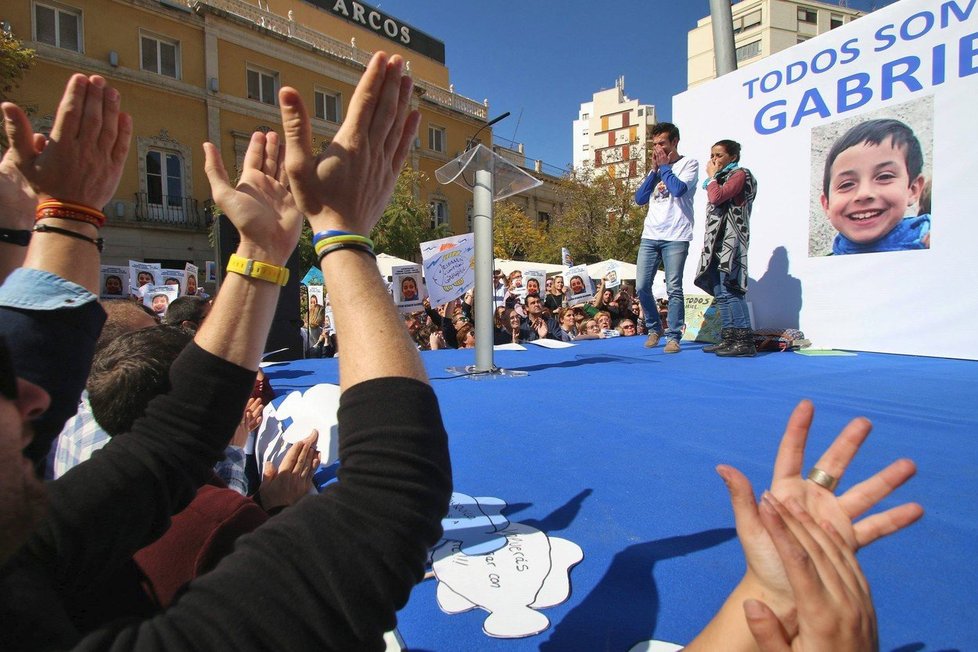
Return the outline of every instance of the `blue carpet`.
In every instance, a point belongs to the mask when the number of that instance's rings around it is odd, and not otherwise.
[[[883,506],[915,500],[927,511],[921,522],[860,552],[859,557],[873,589],[880,626],[881,649],[903,652],[978,650],[978,573],[973,569],[978,546],[978,417],[978,362],[863,353],[853,357],[809,357],[788,353],[763,354],[753,359],[723,359],[701,353],[699,344],[685,344],[680,355],[645,349],[638,337],[583,343],[571,349],[547,350],[529,345],[526,352],[495,352],[497,366],[528,371],[527,378],[477,381],[451,376],[444,368],[473,362],[472,351],[435,351],[423,355],[450,434],[456,491],[475,496],[494,496],[509,502],[508,517],[580,544],[585,559],[571,571],[572,594],[566,603],[542,611],[552,623],[544,633],[518,640],[491,639],[482,633],[483,611],[447,616],[436,605],[434,579],[417,587],[399,619],[399,629],[410,650],[485,650],[626,651],[636,642],[652,638],[685,644],[708,621],[744,571],[725,489],[713,469],[720,462],[735,465],[747,474],[758,491],[768,485],[775,451],[788,415],[800,398],[812,398],[817,409],[804,468],[808,468],[850,418],[865,414],[876,427],[841,483],[842,490],[901,456],[917,461],[919,474]],[[337,360],[296,362],[267,369],[277,394],[323,382],[337,382]]]

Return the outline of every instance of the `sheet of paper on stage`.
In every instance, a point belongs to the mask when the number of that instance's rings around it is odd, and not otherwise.
[[[575,346],[575,344],[547,338],[542,338],[540,339],[528,342],[528,343],[545,348],[556,349],[569,348]]]
[[[507,343],[505,344],[494,345],[494,350],[507,351],[525,351],[526,347],[516,343]]]

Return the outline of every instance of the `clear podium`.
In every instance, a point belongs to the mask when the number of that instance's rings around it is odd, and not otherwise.
[[[520,375],[497,368],[493,363],[494,325],[494,302],[492,278],[494,264],[493,247],[493,203],[538,186],[543,183],[513,163],[479,143],[435,171],[436,179],[443,184],[457,183],[473,192],[473,229],[475,244],[475,290],[474,299],[476,346],[475,365],[449,370],[467,375],[475,379],[497,376]]]

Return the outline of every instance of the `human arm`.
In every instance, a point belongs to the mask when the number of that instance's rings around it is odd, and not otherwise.
[[[716,206],[727,202],[739,196],[743,191],[746,179],[746,175],[743,170],[738,168],[730,173],[722,183],[714,176],[709,181],[706,187],[708,202]]]
[[[664,164],[659,167],[659,173],[662,181],[671,195],[678,198],[683,196],[692,189],[694,189],[698,175],[698,164],[695,160],[687,159],[685,163],[681,168],[679,175],[674,172],[675,163],[670,164],[668,163]]]
[[[643,205],[647,204],[655,187],[660,180],[660,176],[657,170],[655,170],[648,175],[636,191],[635,196],[635,201],[637,205]]]
[[[808,401],[801,401],[790,417],[776,457],[770,492],[781,501],[794,499],[819,522],[827,521],[840,533],[852,552],[911,524],[922,516],[924,510],[916,503],[907,503],[855,521],[909,479],[916,472],[913,462],[906,459],[896,461],[869,478],[853,486],[837,497],[823,487],[802,477],[804,449],[813,416],[813,405]],[[747,572],[714,618],[686,649],[691,651],[716,649],[743,650],[753,649],[754,641],[744,617],[742,603],[748,599],[761,600],[770,607],[792,636],[796,626],[796,606],[790,585],[776,548],[760,517],[751,484],[744,475],[732,467],[721,464],[717,469],[728,488],[738,533],[747,563]],[[848,424],[814,466],[837,478],[841,477],[869,433],[872,425],[865,418],[858,418]]]
[[[20,376],[44,388],[53,399],[46,413],[33,423],[35,437],[24,452],[36,463],[41,462],[67,419],[74,413],[89,370],[95,343],[106,315],[97,302],[100,256],[95,244],[57,233],[34,233],[20,269],[8,276],[0,303],[0,332],[11,346],[12,359]],[[68,82],[56,114],[50,140],[34,132],[24,112],[11,102],[1,105],[10,146],[2,161],[8,178],[18,175],[15,204],[26,210],[33,198],[67,200],[100,209],[115,194],[131,136],[131,118],[120,111],[118,92],[105,86],[105,80],[98,76],[73,75]],[[94,238],[99,234],[94,226],[83,222],[44,218],[41,224],[72,231]],[[21,215],[15,224],[27,226],[33,222],[33,214]]]

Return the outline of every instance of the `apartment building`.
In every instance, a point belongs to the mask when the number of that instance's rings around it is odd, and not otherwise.
[[[644,175],[645,155],[650,127],[656,123],[655,107],[627,97],[624,90],[624,77],[619,77],[612,88],[593,93],[592,100],[581,104],[578,119],[573,122],[573,165],[576,170],[590,164],[595,171],[602,171],[616,178],[625,179],[638,179]]]
[[[278,128],[277,90],[284,84],[299,89],[313,114],[314,145],[328,145],[342,121],[357,82],[372,52],[381,49],[403,55],[416,82],[415,104],[422,112],[422,123],[408,163],[432,179],[419,191],[430,204],[434,221],[448,225],[453,232],[466,232],[472,194],[455,185],[441,186],[434,179],[434,171],[462,150],[468,138],[487,122],[488,102],[476,101],[453,92],[443,42],[367,4],[351,0],[188,0],[9,0],[0,11],[0,20],[16,38],[37,51],[36,64],[15,92],[18,102],[33,109],[32,117],[36,130],[48,132],[66,79],[75,71],[104,75],[123,95],[123,108],[135,117],[131,152],[117,194],[104,209],[110,221],[103,232],[106,243],[103,259],[108,264],[125,264],[130,258],[161,263],[168,268],[215,259],[208,237],[212,208],[200,144],[206,139],[218,145],[231,176],[239,168],[252,131]],[[491,132],[482,139],[491,143]]]
[[[784,50],[817,35],[836,28],[854,20],[865,13],[845,7],[843,2],[836,4],[811,0],[743,0],[732,5],[733,27],[738,67],[743,67],[779,51]],[[712,21],[709,15],[698,21],[697,26],[688,32],[688,87],[692,87],[717,77],[713,43]]]

